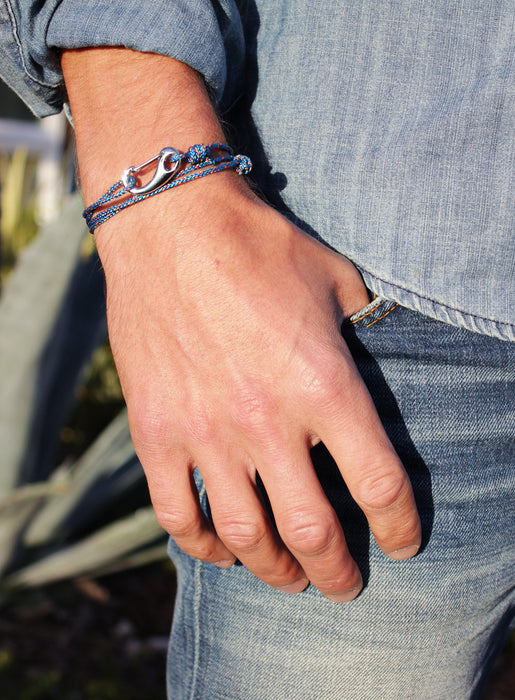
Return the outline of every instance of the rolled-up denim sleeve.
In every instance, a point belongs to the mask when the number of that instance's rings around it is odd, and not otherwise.
[[[66,96],[60,64],[61,49],[100,46],[121,46],[141,51],[166,55],[186,63],[201,73],[212,88],[218,100],[230,89],[240,71],[243,59],[243,36],[239,15],[233,0],[125,0],[121,3],[101,0],[0,0],[0,46],[1,56],[0,75],[39,117],[60,111]]]

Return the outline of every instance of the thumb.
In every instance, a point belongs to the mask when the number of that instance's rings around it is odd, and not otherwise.
[[[338,254],[334,270],[335,288],[335,294],[337,303],[342,315],[341,321],[353,315],[368,305],[371,300],[370,294],[364,283],[360,273],[351,261],[347,258]]]

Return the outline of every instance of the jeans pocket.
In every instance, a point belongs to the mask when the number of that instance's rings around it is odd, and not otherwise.
[[[373,300],[363,308],[355,313],[344,321],[342,325],[342,329],[351,326],[355,328],[368,328],[376,324],[385,318],[399,306],[397,302],[380,297],[376,295]]]

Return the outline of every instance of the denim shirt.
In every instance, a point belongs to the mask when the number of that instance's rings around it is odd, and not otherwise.
[[[440,320],[504,339],[515,340],[514,148],[514,48],[515,6],[512,0],[426,0],[422,3],[405,0],[204,0],[124,0],[123,4],[97,0],[0,0],[1,75],[40,117],[60,110],[66,98],[59,61],[59,48],[114,45],[169,55],[190,65],[206,77],[222,110],[227,109],[241,143],[255,162],[254,177],[268,198],[303,228],[354,261],[372,291]]]

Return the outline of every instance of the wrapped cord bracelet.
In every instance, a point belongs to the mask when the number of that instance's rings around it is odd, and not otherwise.
[[[158,154],[139,166],[132,166],[123,172],[121,179],[115,183],[99,199],[84,210],[83,214],[91,234],[94,234],[96,228],[122,210],[130,206],[167,190],[208,175],[228,169],[235,169],[239,175],[246,175],[251,171],[252,163],[246,155],[235,155],[232,149],[224,144],[214,143],[209,145],[199,144],[190,147],[184,154],[171,147],[166,147]],[[145,186],[136,186],[136,175],[157,160],[156,170],[150,181]]]

